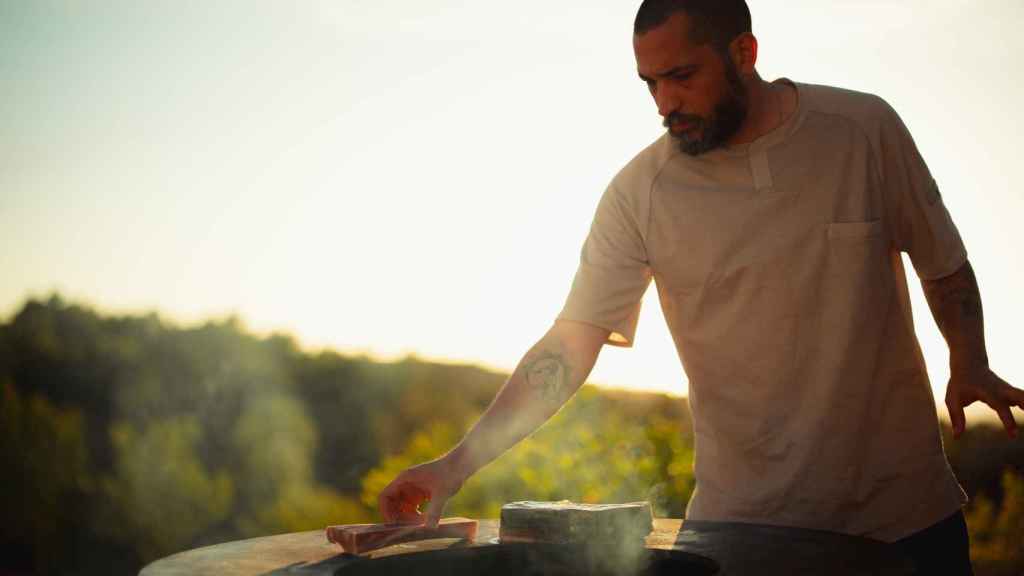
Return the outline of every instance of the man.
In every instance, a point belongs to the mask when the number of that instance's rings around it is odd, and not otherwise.
[[[642,296],[652,279],[688,378],[696,445],[696,489],[686,511],[689,519],[763,523],[837,531],[897,543],[925,569],[938,565],[943,573],[971,574],[962,506],[966,500],[946,461],[924,362],[913,329],[901,251],[909,254],[936,320],[950,347],[951,376],[945,399],[956,436],[965,428],[963,408],[979,399],[995,409],[1011,437],[1017,433],[1010,406],[1024,407],[1024,395],[988,370],[977,285],[961,239],[944,206],[938,188],[898,115],[879,97],[829,87],[761,80],[755,69],[759,49],[744,0],[645,0],[637,15],[633,45],[639,72],[665,121],[669,133],[641,152],[614,178],[599,204],[569,297],[556,323],[526,355],[474,428],[447,456],[402,472],[380,495],[380,509],[387,520],[417,519],[417,506],[429,498],[424,521],[435,524],[447,500],[471,474],[539,427],[568,400],[589,374],[603,344],[631,346]]]

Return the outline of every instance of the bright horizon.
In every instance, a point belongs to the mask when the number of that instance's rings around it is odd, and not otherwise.
[[[503,4],[442,0],[435,2],[215,2],[199,5],[165,1],[25,2],[0,3],[0,79],[6,100],[0,114],[0,263],[7,277],[0,285],[0,313],[6,320],[31,296],[60,295],[110,313],[157,312],[172,322],[186,324],[236,313],[253,332],[288,331],[306,349],[327,348],[389,360],[412,353],[424,359],[477,364],[507,373],[552,323],[566,297],[597,200],[616,171],[664,130],[636,70],[629,39],[637,1],[597,8],[581,0]],[[760,45],[759,71],[766,80],[783,77],[877,93],[891,103],[909,126],[962,233],[981,285],[991,365],[1010,383],[1024,388],[1024,365],[1017,361],[1024,267],[1009,235],[1024,209],[1024,193],[1011,177],[1024,120],[1016,110],[1024,95],[1024,72],[1014,59],[1023,49],[1024,6],[1018,0],[871,1],[749,0]],[[686,381],[652,288],[646,295],[634,349],[604,348],[590,382],[685,395]],[[945,347],[913,276],[911,284],[916,326],[939,403],[948,377]]]

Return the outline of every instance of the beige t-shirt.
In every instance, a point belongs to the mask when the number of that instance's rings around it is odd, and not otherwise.
[[[906,252],[922,280],[949,276],[966,262],[966,251],[931,176],[902,121],[888,104],[876,96],[823,86],[797,84],[798,108],[782,126],[747,145],[719,149],[694,158],[681,153],[667,134],[637,155],[614,179],[600,201],[562,317],[611,329],[610,345],[632,345],[641,298],[653,277],[662,309],[689,380],[689,398],[694,417],[696,489],[686,511],[689,519],[751,522],[829,530],[892,541],[934,524],[959,509],[967,501],[944,456],[933,395],[914,330],[901,252]]]

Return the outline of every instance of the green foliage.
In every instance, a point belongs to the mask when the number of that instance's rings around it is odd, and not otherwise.
[[[239,489],[244,498],[254,505],[272,500],[283,486],[299,483],[308,482],[312,475],[311,457],[315,446],[315,432],[302,407],[296,400],[281,394],[257,396],[248,402],[242,414],[236,422],[232,439],[238,459],[238,474],[251,480]]]
[[[72,566],[81,571],[111,567],[134,573],[141,563],[188,548],[216,542],[366,519],[370,513],[355,499],[330,486],[330,469],[319,480],[314,472],[320,431],[338,428],[336,421],[312,420],[297,378],[308,373],[306,357],[284,335],[259,338],[248,334],[234,317],[184,329],[168,325],[155,315],[119,318],[102,316],[54,297],[45,302],[29,302],[11,322],[0,326],[0,381],[10,381],[4,400],[0,459],[21,474],[5,480],[2,551],[14,550],[20,558],[4,563],[33,567],[39,573],[64,573]],[[320,385],[342,391],[350,382],[329,378]],[[340,473],[348,468],[343,449],[334,464]],[[357,423],[349,433],[356,439],[370,426]],[[336,404],[360,406],[341,392]],[[362,458],[376,462],[377,454],[372,450]],[[34,532],[9,528],[38,525]],[[331,419],[330,411],[317,411],[316,416]],[[66,530],[70,514],[77,530]]]
[[[354,499],[342,497],[332,490],[315,482],[313,475],[313,458],[316,447],[316,432],[301,403],[286,395],[276,394],[253,398],[236,424],[234,438],[237,453],[243,456],[237,477],[246,479],[239,489],[240,495],[248,504],[236,520],[241,535],[255,536],[278,532],[317,529],[333,523],[364,521],[369,515]]]
[[[997,507],[992,499],[983,495],[977,497],[968,512],[967,519],[971,541],[971,553],[972,561],[978,573],[993,576],[1012,576],[1024,573],[1024,477],[1007,470],[1002,477],[1002,490],[1001,505]]]
[[[457,427],[466,428],[481,414],[508,376],[469,366],[424,363],[411,357],[400,362],[388,364],[370,364],[365,368],[367,382],[387,382],[394,390],[394,395],[387,399],[391,404],[381,405],[373,412],[372,429],[382,455],[398,453],[412,436],[421,430],[424,423],[442,419]]]
[[[226,518],[232,507],[234,492],[232,478],[223,470],[210,474],[195,455],[195,446],[200,439],[201,429],[195,417],[185,416],[155,421],[140,431],[130,424],[118,423],[111,428],[111,435],[117,456],[114,474],[103,479],[102,494],[108,500],[114,514],[115,523],[101,522],[96,528],[116,539],[127,539],[144,561],[152,560],[169,551],[186,548],[203,531]]]
[[[82,439],[83,419],[79,410],[55,408],[47,399],[37,395],[22,396],[8,383],[0,387],[3,402],[0,406],[0,469],[4,470],[0,498],[0,509],[3,513],[0,529],[0,543],[22,550],[23,558],[8,558],[13,562],[29,562],[42,571],[55,571],[73,553],[70,544],[62,533],[80,508],[74,501],[90,491],[92,482],[88,471],[88,456]]]
[[[260,536],[279,533],[314,530],[321,530],[326,526],[341,523],[357,523],[370,522],[371,513],[353,497],[341,495],[332,489],[316,484],[295,484],[284,486],[279,494],[269,504],[255,509],[253,513],[238,519],[242,536]]]
[[[566,499],[583,502],[618,502],[650,500],[657,515],[680,517],[692,490],[692,443],[676,423],[654,413],[646,424],[627,419],[595,389],[586,387],[541,429],[471,477],[448,505],[447,513],[473,517],[497,518],[503,503],[515,500],[555,500]],[[403,453],[385,459],[380,466],[367,475],[363,488],[363,504],[375,507],[377,494],[399,472],[410,465],[440,456],[457,442],[463,431],[446,422],[436,421],[422,432],[415,435]]]

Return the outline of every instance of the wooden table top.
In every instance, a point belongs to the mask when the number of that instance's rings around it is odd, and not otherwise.
[[[748,524],[683,521],[678,519],[654,519],[654,529],[646,540],[647,548],[680,551],[712,559],[720,566],[719,576],[818,574],[837,576],[864,574],[901,576],[913,573],[909,562],[886,543],[829,532]],[[448,548],[498,545],[498,520],[481,520],[476,540],[471,543],[445,539],[399,544],[356,557],[342,552],[339,546],[328,542],[323,530],[277,535],[224,543],[186,551],[155,561],[142,569],[140,576],[218,575],[223,576],[289,575],[326,576],[355,561]]]

